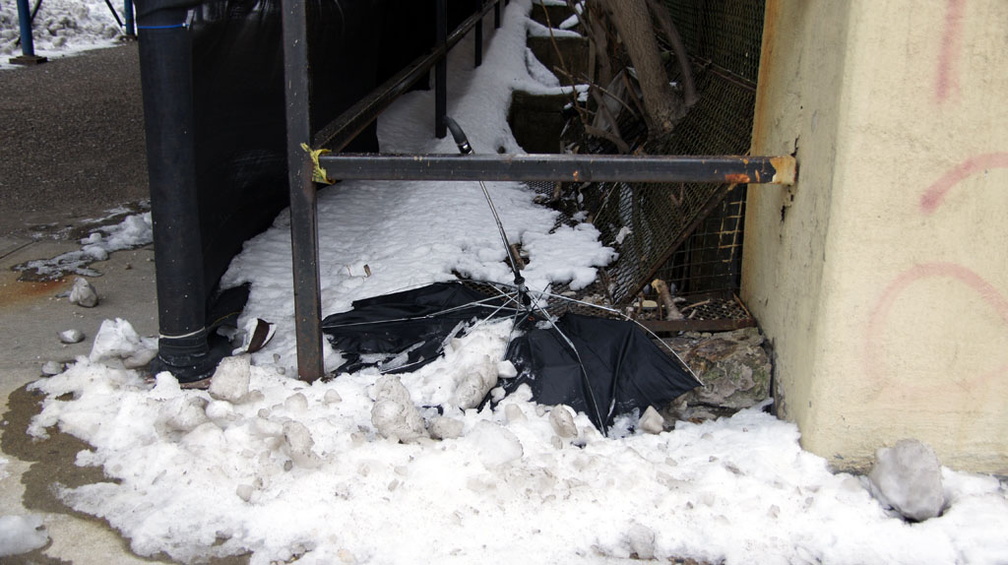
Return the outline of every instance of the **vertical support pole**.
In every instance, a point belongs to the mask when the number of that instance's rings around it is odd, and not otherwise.
[[[291,219],[292,266],[294,284],[294,305],[298,374],[301,380],[312,382],[324,374],[322,351],[320,280],[318,266],[318,251],[316,193],[312,178],[312,168],[309,154],[301,148],[301,144],[311,144],[307,22],[305,0],[282,0],[282,22],[285,83],[287,142]]]
[[[136,33],[134,15],[134,5],[133,0],[124,0],[125,38],[132,40],[136,39]]]
[[[483,20],[481,16],[474,27],[474,43],[475,47],[474,60],[474,67],[478,67],[482,65],[483,51]],[[483,0],[476,0],[476,9],[482,11],[483,6]]]
[[[30,65],[45,62],[46,58],[35,55],[32,31],[32,15],[29,6],[28,0],[17,0],[20,34],[20,41],[23,55],[9,59],[12,64]]]
[[[494,28],[499,29],[501,25],[501,0],[494,0]]]
[[[158,357],[153,364],[155,371],[169,370],[182,382],[197,381],[213,371],[220,357],[210,355],[206,325],[203,249],[201,237],[198,191],[196,177],[195,126],[192,69],[192,44],[184,9],[164,9],[145,14],[139,23],[140,32],[139,53],[146,137],[146,145],[155,255],[157,260],[157,300],[159,323]]]
[[[447,114],[447,54],[436,63],[435,70],[435,136],[439,139],[445,138],[447,134],[447,127],[444,119]],[[436,0],[436,45],[440,48],[446,45],[447,41],[447,0]]]

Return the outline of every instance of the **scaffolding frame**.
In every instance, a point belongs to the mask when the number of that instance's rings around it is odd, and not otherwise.
[[[446,137],[446,56],[451,47],[473,28],[477,28],[475,64],[482,60],[482,18],[493,8],[496,28],[500,25],[501,0],[481,1],[478,10],[448,37],[446,26],[447,0],[437,0],[437,44],[432,53],[417,60],[320,131],[320,135],[313,138],[310,123],[307,18],[304,0],[281,0],[286,94],[287,148],[290,196],[293,284],[298,378],[311,382],[324,375],[321,321],[321,296],[318,257],[317,203],[312,154],[301,146],[318,147],[328,141],[328,147],[337,151],[388,107],[420,73],[435,69],[435,136]],[[501,155],[459,156],[453,155],[315,154],[319,164],[331,179],[398,180],[631,181],[640,182],[731,182],[786,185],[794,183],[797,167],[793,156],[687,156]]]

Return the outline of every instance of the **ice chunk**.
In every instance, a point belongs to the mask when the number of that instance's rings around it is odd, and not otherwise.
[[[905,439],[897,442],[892,448],[880,448],[876,454],[876,461],[868,476],[872,493],[882,504],[892,508],[908,519],[916,521],[922,521],[939,515],[945,503],[942,482],[940,462],[931,447],[918,440],[912,439]]]

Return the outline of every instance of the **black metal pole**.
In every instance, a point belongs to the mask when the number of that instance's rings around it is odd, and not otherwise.
[[[795,159],[790,156],[771,157],[755,156],[648,156],[626,155],[567,155],[545,154],[513,155],[475,154],[466,156],[441,154],[420,155],[350,154],[342,153],[320,156],[320,163],[329,178],[346,180],[357,179],[392,180],[477,180],[603,182],[686,182],[792,184],[796,173]]]
[[[195,163],[191,38],[186,23],[186,10],[174,9],[141,14],[138,22],[140,63],[155,254],[157,265],[156,279],[160,337],[157,369],[170,371],[181,381],[198,380],[214,369],[214,363],[210,360],[206,326],[204,274]]]
[[[483,20],[481,16],[474,29],[474,67],[478,67],[481,66],[483,57]],[[482,13],[483,3],[482,5],[482,0],[476,0],[478,8],[477,9],[478,13]]]
[[[312,178],[312,167],[309,155],[300,145],[311,143],[310,118],[310,97],[308,67],[307,15],[304,0],[282,0],[282,17],[286,98],[286,113],[291,225],[292,267],[294,282],[294,307],[298,373],[300,379],[311,382],[325,374],[322,351],[320,280],[318,266],[318,251],[316,193]]]
[[[447,114],[447,64],[446,57],[442,57],[435,65],[435,136],[440,139],[446,137],[447,131],[444,119]],[[447,42],[447,0],[436,0],[436,47],[444,50]]]
[[[499,29],[501,25],[501,0],[494,0],[494,28]]]
[[[109,9],[120,28],[124,26],[124,25],[117,12],[113,6],[110,0],[105,0],[106,5]]]

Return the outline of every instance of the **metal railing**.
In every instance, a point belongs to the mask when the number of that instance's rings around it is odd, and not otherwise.
[[[485,3],[449,36],[446,29],[446,0],[437,0],[437,46],[430,54],[417,60],[313,136],[310,130],[307,24],[304,0],[282,0],[289,180],[290,184],[292,253],[298,376],[310,382],[324,375],[321,323],[321,297],[318,258],[316,186],[313,181],[314,162],[302,145],[340,150],[424,73],[435,69],[435,136],[446,137],[446,54],[467,32],[477,28],[476,65],[482,60],[482,19],[492,8],[495,12],[495,26],[499,26],[502,0]],[[792,184],[797,168],[793,157],[725,156],[493,155],[441,155],[315,154],[324,175],[332,179],[574,181],[694,182]]]

